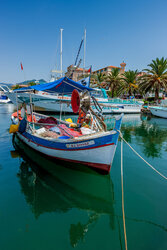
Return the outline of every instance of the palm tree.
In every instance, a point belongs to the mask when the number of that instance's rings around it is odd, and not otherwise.
[[[97,84],[98,87],[101,87],[101,83],[106,79],[105,74],[102,74],[101,72],[97,74],[92,74],[91,77],[91,81],[90,79],[91,85],[92,86],[95,84]]]
[[[124,73],[122,78],[120,79],[122,80],[118,93],[121,94],[128,93],[130,97],[134,92],[135,92],[138,87],[137,83],[136,85],[138,71],[137,70],[133,71],[134,70],[129,70]]]
[[[159,97],[159,93],[160,89],[162,89],[167,90],[167,59],[164,59],[164,57],[160,58],[162,59],[157,58],[154,60],[151,61],[153,62],[147,65],[151,68],[142,70],[148,72],[139,78],[139,81],[140,79],[139,86],[140,90],[146,93],[152,90],[154,90],[155,94],[155,99],[157,100]]]
[[[100,72],[100,73],[97,74],[97,79],[99,84],[101,84],[105,79],[105,75]]]
[[[119,68],[113,68],[111,72],[108,76],[107,79],[108,84],[109,82],[109,87],[112,92],[112,99],[114,96],[114,91],[119,87],[121,83],[120,70]]]

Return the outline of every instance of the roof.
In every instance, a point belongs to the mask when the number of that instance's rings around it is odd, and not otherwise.
[[[103,70],[107,68],[116,68],[120,69],[120,67],[114,66],[107,66],[105,67],[104,67],[94,71],[92,72],[95,72]]]
[[[77,68],[73,70],[76,71],[84,71],[86,72],[90,69]]]

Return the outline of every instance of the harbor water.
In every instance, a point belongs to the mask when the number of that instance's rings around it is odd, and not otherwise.
[[[70,249],[87,250],[117,250],[125,249],[122,214],[121,171],[121,162],[120,139],[116,152],[111,170],[109,175],[103,175],[83,166],[76,166],[67,162],[63,163],[50,161],[23,145],[24,151],[16,150],[12,143],[12,135],[8,132],[11,123],[10,119],[14,109],[13,104],[0,105],[0,204],[0,250],[66,250]],[[123,148],[124,188],[125,213],[128,249],[143,250],[153,249],[166,250],[167,246],[167,181],[160,176],[147,165],[124,143]],[[167,176],[167,119],[143,116],[137,114],[124,116],[121,130],[124,138],[139,154],[165,176]],[[105,118],[108,129],[112,129],[114,119],[110,115]],[[73,120],[77,118],[71,116]]]

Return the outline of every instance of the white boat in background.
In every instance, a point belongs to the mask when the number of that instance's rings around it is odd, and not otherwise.
[[[151,110],[152,115],[157,116],[163,118],[167,118],[167,107],[162,107],[157,106],[153,107],[149,107],[150,112]]]
[[[0,102],[1,104],[10,103],[11,101],[6,94],[6,92],[10,92],[10,88],[9,90],[8,86],[4,85],[0,85]]]
[[[127,100],[123,100],[119,98],[109,99],[108,97],[105,89],[92,89],[95,91],[91,91],[91,96],[95,97],[99,104],[101,108],[102,113],[105,114],[123,113],[132,114],[136,114],[141,112],[142,104],[144,103],[129,99]],[[31,94],[32,100],[33,106],[34,104],[34,110],[37,111],[55,112],[59,113],[62,111],[66,113],[73,113],[71,105],[71,96],[67,94],[62,95],[54,93],[55,94],[45,92],[43,91],[35,91],[37,92]],[[11,92],[7,93],[8,96],[15,105],[16,105],[18,98],[18,103],[22,103],[24,102],[26,103],[29,99],[29,95],[28,91],[29,89],[27,87],[27,92],[23,91],[17,92],[17,99],[16,96],[16,92]],[[92,109],[96,112],[100,111],[99,108],[96,104],[97,103],[92,103]],[[63,77],[62,81],[67,78]],[[33,88],[33,86],[31,86],[31,91]]]
[[[150,106],[149,109],[152,114],[152,115],[163,118],[167,118],[167,99],[161,101],[161,105],[157,106]]]

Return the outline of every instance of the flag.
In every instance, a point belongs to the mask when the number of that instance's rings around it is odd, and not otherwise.
[[[21,70],[23,70],[23,66],[21,62],[20,64],[21,66]]]
[[[90,83],[90,76],[87,77],[82,79],[77,82],[81,84],[84,86],[89,87]]]
[[[91,73],[91,69],[92,65],[88,70],[87,73]]]

